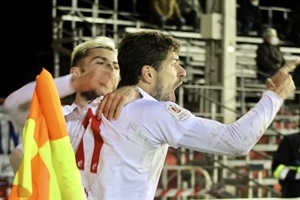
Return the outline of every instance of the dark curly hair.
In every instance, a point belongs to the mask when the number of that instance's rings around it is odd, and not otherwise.
[[[144,65],[148,65],[153,67],[156,71],[160,69],[161,64],[167,57],[170,51],[179,53],[180,47],[179,40],[175,38],[171,35],[161,31],[152,30],[150,31],[143,31],[131,33],[128,33],[121,41],[118,48],[118,60],[120,68],[121,80],[118,87],[129,85],[136,85],[138,82],[141,74],[141,70]]]

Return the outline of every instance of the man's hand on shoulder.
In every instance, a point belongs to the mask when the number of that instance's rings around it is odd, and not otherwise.
[[[125,105],[137,99],[141,98],[141,95],[138,89],[134,86],[125,86],[116,90],[105,95],[97,109],[96,113],[97,119],[100,119],[102,113],[108,120],[117,119],[119,118],[122,109]]]

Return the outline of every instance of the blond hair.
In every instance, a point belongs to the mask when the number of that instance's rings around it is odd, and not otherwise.
[[[98,48],[102,48],[110,50],[114,52],[115,53],[117,53],[117,51],[115,47],[115,44],[112,38],[104,36],[100,36],[93,38],[82,43],[76,46],[73,50],[71,57],[71,66],[73,66],[77,65],[79,61],[88,56],[88,51],[92,49]]]

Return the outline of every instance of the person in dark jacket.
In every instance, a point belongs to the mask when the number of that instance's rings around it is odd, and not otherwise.
[[[281,198],[291,198],[300,197],[300,132],[284,136],[284,137],[280,142],[278,148],[273,157],[272,166],[272,172],[274,177],[278,179],[281,187]]]
[[[263,33],[263,43],[259,44],[257,49],[256,52],[256,56],[257,76],[258,80],[264,83],[265,79],[272,75],[282,66],[286,63],[283,52],[281,52],[279,45],[279,38],[278,38],[276,29],[272,28],[267,28]]]
[[[239,6],[237,9],[237,27],[238,35],[248,36],[249,35],[251,31],[256,31],[257,35],[261,35],[262,29],[261,10],[260,12],[259,5],[260,0],[238,0],[237,2]]]
[[[186,24],[187,25],[191,25],[193,28],[195,33],[196,32],[200,32],[200,18],[203,12],[203,10],[200,2],[198,1],[200,0],[177,0],[178,2],[179,7],[181,11],[182,16],[185,18]]]

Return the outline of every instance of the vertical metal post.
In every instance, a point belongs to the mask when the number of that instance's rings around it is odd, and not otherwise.
[[[114,0],[114,8],[113,17],[114,21],[113,28],[113,37],[116,44],[118,43],[118,0]]]
[[[56,20],[57,14],[56,10],[57,2],[58,1],[54,0],[52,2],[52,26],[53,24],[52,33],[52,39],[53,41],[57,40],[58,32],[59,31],[57,19]],[[60,69],[59,62],[59,54],[55,48],[53,51],[53,56],[54,74],[54,75],[52,76],[57,77],[61,74],[59,74]]]
[[[94,3],[92,5],[92,14],[93,20],[97,19],[98,17],[98,13],[99,5],[98,0],[94,0]],[[94,22],[93,21],[91,30],[92,36],[93,37],[95,37],[97,34],[97,24]]]
[[[224,119],[224,123],[231,123],[237,119],[236,114],[230,110],[236,110],[236,83],[237,79],[236,70],[236,53],[235,55],[236,47],[236,0],[228,0],[223,2],[223,28],[224,32],[223,36],[222,45],[223,52],[222,57],[222,61],[218,69],[223,72],[222,73],[223,84],[224,88],[221,102],[230,109],[224,109],[223,112],[225,117]]]

